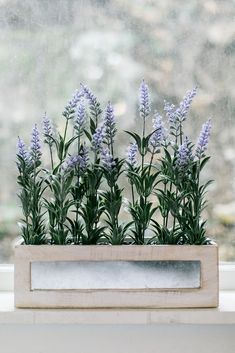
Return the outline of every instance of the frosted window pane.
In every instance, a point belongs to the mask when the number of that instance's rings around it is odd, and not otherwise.
[[[234,79],[235,57],[235,28],[234,24],[235,12],[234,1],[228,0],[219,1],[215,0],[182,1],[168,0],[108,0],[65,0],[61,1],[39,0],[0,0],[0,106],[1,110],[0,123],[0,263],[14,262],[12,242],[18,233],[17,222],[22,216],[17,195],[15,159],[17,136],[20,135],[29,145],[32,126],[36,123],[41,127],[42,114],[46,111],[61,133],[65,121],[60,117],[65,105],[80,82],[87,84],[99,98],[103,110],[109,100],[114,104],[115,112],[120,130],[134,129],[138,133],[138,125],[134,117],[138,114],[138,86],[144,77],[152,92],[152,106],[163,115],[163,98],[177,105],[187,90],[198,84],[198,96],[194,101],[186,124],[188,128],[187,134],[196,144],[202,123],[210,116],[213,120],[213,128],[208,153],[212,155],[210,163],[202,174],[202,182],[209,179],[216,179],[208,194],[209,208],[205,210],[204,219],[208,218],[208,236],[212,236],[220,244],[220,258],[224,261],[235,261],[235,243],[234,239],[235,219],[235,106]],[[125,157],[129,139],[127,135],[117,142],[117,152]],[[45,147],[43,154],[43,161],[50,161],[49,152]],[[151,132],[152,116],[147,122],[147,130]]]
[[[31,262],[31,290],[41,290],[84,289],[126,289],[130,288],[134,289],[155,288],[160,289],[167,288],[200,288],[200,261],[194,261],[131,261],[77,261],[75,262]]]

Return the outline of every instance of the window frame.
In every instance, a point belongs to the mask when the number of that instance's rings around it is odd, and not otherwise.
[[[14,264],[0,264],[0,291],[13,291],[14,289]]]

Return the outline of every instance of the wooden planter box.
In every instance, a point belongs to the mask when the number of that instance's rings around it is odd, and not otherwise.
[[[94,246],[40,246],[22,245],[15,248],[15,307],[36,308],[177,308],[200,307],[218,307],[218,249],[216,245],[197,246],[177,245],[133,245],[111,246],[102,245]]]

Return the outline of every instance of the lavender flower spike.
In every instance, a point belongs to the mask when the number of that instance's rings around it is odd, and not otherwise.
[[[112,155],[110,153],[108,149],[104,148],[101,151],[101,158],[103,165],[108,171],[112,171],[113,167],[115,166],[115,162]]]
[[[43,117],[43,133],[45,138],[44,142],[50,145],[54,144],[53,143],[53,140],[50,138],[53,137],[53,130],[51,120],[47,117],[46,112]]]
[[[127,162],[130,166],[135,167],[137,164],[137,157],[138,147],[136,143],[131,143],[128,149],[127,160]]]
[[[18,156],[19,156],[23,159],[25,163],[28,163],[29,161],[29,154],[26,148],[26,146],[23,140],[19,137],[18,136],[18,141],[17,145],[18,149],[18,154],[17,152]]]
[[[92,150],[96,152],[100,152],[102,144],[104,140],[105,136],[105,127],[104,125],[100,125],[102,126],[96,128],[95,132],[92,137]]]
[[[176,108],[174,104],[170,104],[169,102],[165,101],[164,102],[164,110],[168,119],[170,128],[172,130],[178,130],[181,123],[185,120],[191,104],[193,99],[195,96],[197,92],[197,87],[196,87],[192,89],[193,90],[187,92],[184,98],[180,104],[178,108]]]
[[[193,159],[191,150],[190,146],[190,142],[188,138],[186,137],[185,136],[184,142],[179,147],[176,157],[177,157],[176,162],[177,169],[181,172],[183,172],[187,167],[192,159]]]
[[[100,109],[100,104],[97,99],[96,97],[88,87],[82,84],[81,85],[81,90],[83,94],[84,97],[88,100],[91,113],[91,114],[95,119],[96,126],[97,126],[98,120],[99,117],[102,112],[101,107]]]
[[[66,160],[65,161],[62,165],[62,169],[64,173],[67,172],[69,172],[76,168],[76,166],[79,164],[80,160],[80,156],[78,155],[74,155],[76,156],[71,156]]]
[[[114,111],[113,107],[110,102],[109,102],[106,109],[104,119],[104,124],[107,136],[110,141],[111,142],[115,136],[116,130],[116,125],[115,120]]]
[[[84,104],[81,102],[77,107],[75,112],[74,123],[74,128],[77,134],[77,135],[81,135],[84,128],[86,117],[86,113]]]
[[[191,104],[193,99],[195,96],[197,92],[197,87],[195,87],[190,91],[188,91],[180,104],[178,109],[176,111],[177,116],[179,121],[182,122],[185,120]]]
[[[76,90],[73,95],[71,99],[67,104],[62,114],[62,115],[67,118],[65,119],[69,119],[73,118],[73,115],[75,111],[76,106],[83,96],[83,91],[81,90],[76,89]]]
[[[177,115],[175,109],[175,105],[173,104],[171,104],[165,100],[164,101],[164,110],[166,113],[167,118],[168,118],[170,129],[176,129],[177,127]]]
[[[146,84],[144,80],[143,80],[140,86],[139,93],[139,108],[140,116],[144,119],[146,119],[148,116],[151,110],[150,105],[150,101],[148,85]]]
[[[41,146],[39,133],[36,123],[32,131],[31,140],[30,153],[30,157],[31,157],[33,162],[35,162],[39,161],[42,153],[41,152]]]
[[[166,139],[166,129],[165,129],[163,124],[162,117],[159,113],[155,113],[153,120],[153,127],[154,131],[149,141],[154,150],[161,147],[164,142]]]
[[[95,106],[97,103],[97,99],[91,90],[85,85],[81,84],[81,90],[84,96],[88,101],[91,106]]]
[[[195,152],[195,156],[199,159],[204,156],[204,154],[208,146],[209,140],[210,135],[212,126],[211,121],[209,118],[207,122],[203,124],[198,140]]]

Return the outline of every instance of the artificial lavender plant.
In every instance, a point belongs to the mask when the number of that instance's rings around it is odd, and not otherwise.
[[[164,108],[169,127],[169,145],[164,147],[164,153],[161,159],[161,173],[160,175],[162,188],[157,188],[156,193],[159,204],[159,208],[163,218],[163,223],[161,226],[154,220],[154,225],[157,236],[157,241],[162,244],[182,244],[186,243],[193,244],[203,244],[208,242],[205,232],[205,223],[201,219],[201,213],[205,205],[204,197],[206,189],[211,180],[204,185],[200,185],[199,175],[203,167],[210,158],[205,156],[211,127],[210,120],[203,126],[197,148],[184,133],[183,124],[187,119],[190,106],[196,94],[196,87],[194,89],[188,92],[178,107],[165,102]]]
[[[109,102],[103,113],[97,98],[87,86],[83,85],[73,95],[67,104],[62,114],[64,126],[62,132],[56,131],[53,122],[44,114],[42,127],[45,146],[50,157],[50,162],[46,167],[42,166],[44,150],[41,145],[40,133],[36,124],[33,128],[30,147],[27,147],[22,139],[18,137],[17,165],[19,174],[17,180],[20,187],[19,197],[21,201],[23,217],[20,223],[21,234],[25,244],[84,244],[88,245],[108,243],[114,245],[130,243],[137,244],[207,244],[211,243],[206,234],[206,222],[202,220],[202,212],[206,204],[205,194],[210,181],[202,184],[201,172],[211,157],[206,155],[211,129],[211,119],[203,125],[196,145],[185,134],[184,124],[188,121],[189,110],[197,91],[196,87],[188,92],[178,106],[165,101],[162,113],[151,110],[150,95],[148,86],[143,80],[140,86],[138,123],[141,132],[126,131],[131,140],[128,149],[126,159],[118,155],[116,140],[117,126],[113,105]],[[124,223],[122,219],[124,200],[128,194],[127,187],[131,196],[127,202],[129,217]],[[152,128],[149,128],[149,123],[152,119]]]
[[[19,224],[24,243],[34,245],[46,243],[46,231],[45,227],[42,207],[43,203],[42,200],[44,189],[43,181],[40,177],[41,169],[40,170],[41,160],[41,145],[39,133],[37,126],[35,125],[32,131],[30,149],[27,148],[23,140],[19,136],[18,140],[17,165],[19,173],[17,181],[21,188],[19,195],[22,207],[23,218]]]
[[[101,153],[101,157],[103,168],[103,175],[105,179],[108,186],[108,189],[102,193],[104,207],[104,211],[106,216],[105,220],[108,226],[108,231],[106,235],[107,238],[112,245],[120,245],[125,241],[125,237],[131,223],[124,224],[124,223],[120,221],[120,212],[122,204],[122,190],[118,184],[119,177],[120,177],[123,171],[122,167],[123,167],[124,160],[117,157],[115,159],[114,145],[114,141],[117,129],[116,128],[116,123],[114,114],[114,110],[110,102],[109,102],[107,107],[105,113],[103,124],[104,124],[105,134],[104,145]]]
[[[100,223],[100,219],[103,212],[103,208],[100,188],[102,180],[103,172],[100,166],[100,155],[105,135],[105,130],[103,125],[100,120],[102,112],[99,101],[87,86],[81,85],[84,98],[87,100],[89,108],[88,121],[89,119],[89,127],[83,130],[90,144],[91,156],[91,161],[90,165],[83,176],[84,190],[84,201],[81,205],[79,213],[81,215],[84,226],[84,231],[82,234],[82,243],[88,245],[95,244],[100,240],[104,233],[104,228]]]
[[[155,148],[152,148],[151,153],[151,158],[150,163],[146,163],[146,158],[149,152],[151,138],[153,143],[154,134],[157,133],[157,129],[148,134],[146,132],[146,121],[149,116],[151,111],[149,90],[147,84],[143,81],[141,82],[139,93],[139,108],[140,120],[142,127],[142,131],[141,135],[130,131],[126,131],[134,140],[134,141],[129,148],[127,161],[126,162],[126,171],[131,187],[132,199],[129,204],[129,209],[134,225],[132,231],[134,240],[136,244],[145,244],[145,234],[150,225],[152,219],[157,208],[153,204],[149,198],[157,184],[157,179],[159,172],[152,169],[153,156],[157,152]],[[137,155],[137,150],[140,157],[140,163],[139,166],[136,159]]]

